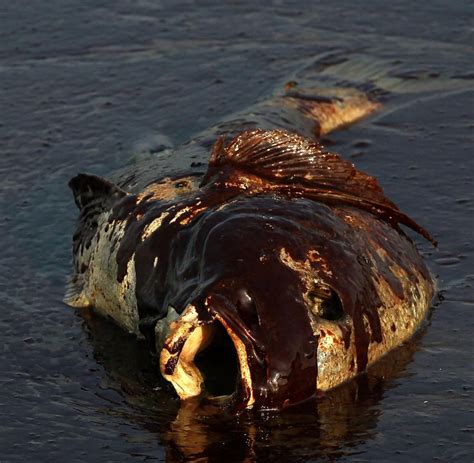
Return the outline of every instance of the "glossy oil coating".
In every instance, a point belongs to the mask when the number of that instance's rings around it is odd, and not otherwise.
[[[201,188],[179,200],[164,200],[149,194],[127,196],[117,203],[108,219],[109,224],[125,222],[123,238],[117,244],[117,281],[121,283],[127,274],[130,260],[135,263],[136,295],[140,331],[153,340],[155,323],[166,316],[169,306],[181,314],[191,303],[196,307],[202,324],[211,323],[218,315],[245,346],[251,377],[251,392],[241,384],[233,398],[237,406],[246,406],[251,398],[258,407],[278,408],[305,400],[315,395],[318,387],[318,346],[321,329],[314,329],[325,315],[317,312],[325,301],[341,305],[343,312],[332,322],[341,330],[347,356],[352,356],[352,373],[345,373],[344,380],[368,367],[370,346],[387,342],[382,352],[394,346],[382,329],[379,312],[385,307],[389,296],[400,300],[400,311],[406,310],[401,301],[422,305],[419,309],[424,314],[432,295],[431,278],[413,244],[398,227],[398,221],[410,225],[425,236],[430,236],[388,200],[375,180],[333,154],[325,152],[318,144],[298,135],[280,131],[253,131],[243,133],[225,147],[219,142],[215,148]],[[173,373],[178,357],[173,356],[163,368],[166,376]],[[398,342],[407,337],[414,329],[410,324],[410,331],[399,327]],[[319,383],[334,386],[342,379],[323,378]],[[178,346],[166,347],[173,353],[182,348],[187,338],[182,338]],[[409,284],[400,282],[400,270]],[[381,283],[388,288],[381,293]],[[322,301],[315,296],[323,292]],[[371,361],[381,356],[380,351]]]

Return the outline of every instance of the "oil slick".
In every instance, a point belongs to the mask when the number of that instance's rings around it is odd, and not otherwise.
[[[371,113],[380,106],[361,91],[350,89],[321,89],[297,90],[290,84],[286,93],[256,106],[247,119],[237,117],[195,142],[201,149],[216,139],[206,171],[190,167],[184,172],[152,172],[138,169],[121,177],[117,185],[95,176],[79,174],[70,183],[80,214],[74,245],[75,272],[65,301],[75,307],[93,306],[128,331],[148,340],[159,355],[161,373],[174,387],[181,399],[215,396],[235,410],[249,408],[278,409],[304,401],[349,380],[413,335],[426,315],[434,292],[432,279],[414,245],[399,226],[407,226],[433,242],[429,234],[388,200],[376,180],[336,155],[326,151],[316,138]],[[216,353],[224,381],[216,389],[209,378],[216,375],[205,358]],[[215,136],[229,132],[229,141]]]

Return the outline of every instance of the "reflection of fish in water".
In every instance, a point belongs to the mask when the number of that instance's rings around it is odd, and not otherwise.
[[[173,153],[180,163],[191,161],[188,171],[151,172],[152,164],[124,173],[116,185],[95,176],[80,174],[69,182],[81,212],[74,240],[75,273],[66,300],[72,306],[92,305],[129,331],[150,339],[160,354],[160,370],[182,399],[203,395],[226,396],[235,408],[279,408],[306,400],[321,390],[328,390],[355,376],[414,333],[427,312],[434,291],[431,277],[412,242],[398,227],[402,223],[430,239],[428,233],[401,212],[383,193],[376,180],[334,154],[326,152],[315,138],[372,112],[378,105],[359,91],[346,89],[314,89],[303,92],[288,86],[288,94],[259,104],[247,117],[238,117],[217,128],[234,136],[228,144],[218,137],[206,171],[202,172],[196,156],[201,156],[216,132],[209,132]],[[215,371],[216,361],[219,368],[227,366],[226,380],[216,387],[209,378],[224,374]],[[173,154],[160,160],[162,169],[173,163]]]
[[[167,450],[166,461],[198,460],[208,458],[213,461],[221,461],[231,457],[232,461],[280,461],[285,454],[285,461],[306,461],[323,457],[349,455],[353,452],[358,452],[356,445],[373,437],[381,410],[381,400],[398,381],[417,349],[424,330],[370,368],[369,372],[325,394],[316,401],[287,409],[284,413],[245,413],[236,421],[233,416],[223,412],[221,407],[212,402],[199,404],[192,400],[182,402],[178,408],[176,401],[169,400],[169,389],[161,382],[153,359],[144,343],[138,342],[114,324],[86,309],[80,312],[86,322],[95,357],[104,367],[108,376],[108,387],[120,390],[128,403],[135,406],[122,409],[115,404],[102,412],[124,415],[128,422],[134,422],[157,436]],[[161,386],[158,390],[153,390],[157,384]]]

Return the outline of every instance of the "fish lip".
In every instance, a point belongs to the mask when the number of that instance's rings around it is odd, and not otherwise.
[[[184,310],[180,318],[171,324],[169,333],[160,352],[160,370],[164,378],[170,382],[181,400],[187,400],[199,397],[218,402],[225,403],[236,411],[252,407],[255,402],[252,385],[252,379],[248,362],[247,350],[252,347],[246,341],[246,336],[239,336],[235,324],[219,308],[227,302],[221,298],[217,301],[208,296],[201,307],[191,304]],[[207,347],[211,343],[214,326],[217,322],[221,325],[232,342],[235,349],[238,365],[238,378],[235,390],[230,395],[220,396],[213,396],[205,390],[204,376],[194,362],[196,355]]]
[[[163,377],[171,383],[182,401],[197,399],[215,403],[234,414],[239,414],[247,409],[267,411],[281,409],[312,399],[316,391],[316,386],[313,394],[296,401],[287,398],[274,400],[273,394],[278,392],[278,386],[271,381],[268,382],[268,390],[259,383],[259,377],[267,374],[266,349],[260,340],[255,338],[252,332],[236,312],[234,303],[226,296],[218,292],[213,292],[199,303],[195,305],[189,304],[178,320],[170,324],[170,331],[160,352],[160,367]],[[210,345],[212,332],[217,323],[221,326],[233,344],[238,370],[234,392],[227,395],[213,395],[206,391],[205,378],[194,361],[197,354]]]
[[[248,408],[252,408],[255,403],[255,400],[252,376],[249,363],[249,350],[254,351],[254,347],[257,341],[253,337],[250,332],[244,325],[229,317],[225,308],[231,306],[230,302],[226,297],[215,295],[211,295],[205,299],[204,305],[210,314],[221,324],[234,345],[238,360],[240,381],[232,397],[233,407],[236,411]],[[239,329],[240,335],[236,333]]]

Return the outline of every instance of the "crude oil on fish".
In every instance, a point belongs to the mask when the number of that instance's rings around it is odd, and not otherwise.
[[[294,81],[286,85],[285,93],[265,101],[157,159],[116,173],[114,183],[93,175],[79,174],[70,183],[80,214],[74,241],[74,273],[65,301],[75,307],[94,306],[99,313],[110,317],[122,328],[148,340],[159,357],[160,370],[183,400],[195,397],[217,399],[236,411],[246,408],[278,409],[305,401],[354,377],[414,334],[427,313],[435,289],[432,278],[413,243],[400,226],[407,226],[434,243],[429,234],[397,208],[385,195],[376,180],[324,148],[320,138],[371,113],[380,107],[373,93],[349,88],[301,88]],[[169,160],[176,155],[190,166],[188,172],[171,169]],[[219,363],[214,365],[212,352],[220,352]]]

